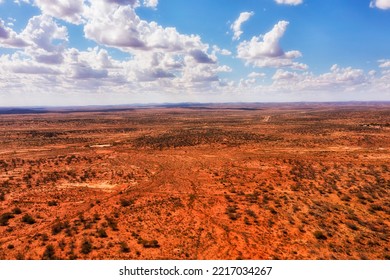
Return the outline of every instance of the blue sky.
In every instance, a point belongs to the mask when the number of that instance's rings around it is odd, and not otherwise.
[[[0,106],[122,104],[168,102],[249,102],[390,100],[390,0],[199,0],[195,1],[169,0],[0,0]]]

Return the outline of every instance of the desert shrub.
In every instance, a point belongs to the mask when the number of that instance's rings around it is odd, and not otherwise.
[[[322,231],[316,231],[313,233],[316,239],[321,240],[326,240],[327,238]]]
[[[97,213],[96,212],[93,216],[93,221],[96,222],[100,220],[101,219],[99,214]]]
[[[119,230],[117,224],[117,223],[113,218],[106,216],[105,218],[109,227],[114,231],[118,231]]]
[[[103,228],[101,228],[97,230],[98,237],[103,238],[109,237],[108,236],[106,232]]]
[[[124,242],[120,242],[120,251],[124,253],[126,253],[130,252],[130,249],[127,243],[123,241]]]
[[[65,248],[66,247],[66,243],[64,239],[61,239],[58,243],[59,248],[63,251]]]
[[[47,234],[45,233],[41,235],[41,240],[44,241],[44,242],[49,240],[49,238]]]
[[[274,208],[270,207],[269,209],[272,214],[276,215],[277,213],[277,212]]]
[[[11,249],[10,250],[14,249],[14,245],[12,244],[8,244],[7,249]]]
[[[12,211],[12,213],[17,215],[22,213],[21,209],[19,207],[15,207]]]
[[[34,218],[30,215],[29,214],[25,214],[22,218],[22,222],[26,223],[27,224],[34,224],[36,222]]]
[[[10,213],[6,212],[8,213],[3,213],[0,217],[0,226],[6,226],[8,225],[8,221],[13,218],[14,218],[14,215],[11,213]]]
[[[0,192],[0,201],[4,201],[5,200],[5,196],[4,192]]]
[[[382,211],[384,210],[382,206],[374,204],[371,204],[369,208],[370,213],[371,212]]]
[[[240,216],[239,212],[238,214],[237,211],[237,207],[235,206],[228,206],[225,213],[228,215],[229,219],[233,220],[233,221],[237,220]]]
[[[142,244],[144,248],[158,248],[161,246],[159,245],[157,240],[147,240],[141,239],[139,243]]]
[[[91,241],[87,240],[89,239],[84,239],[81,245],[81,253],[84,254],[89,254],[92,250],[92,245]]]
[[[56,260],[55,251],[54,246],[50,244],[51,245],[47,245],[44,252],[42,256],[42,260]]]
[[[359,229],[358,228],[355,224],[350,222],[346,222],[346,225],[351,229],[355,231]]]
[[[344,201],[348,202],[352,199],[347,195],[343,195],[341,198],[342,201]]]
[[[121,197],[120,202],[121,206],[123,207],[127,207],[133,204],[133,200],[122,198]]]
[[[252,210],[251,209],[247,209],[246,212],[248,215],[254,218],[258,218],[257,217],[256,213]]]
[[[59,234],[63,229],[64,228],[62,222],[58,221],[56,221],[52,226],[51,230],[53,235]]]
[[[58,202],[54,200],[50,201],[48,201],[48,206],[57,206],[58,204]]]

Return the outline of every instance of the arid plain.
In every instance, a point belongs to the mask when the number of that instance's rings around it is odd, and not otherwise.
[[[70,110],[39,112],[3,111],[0,117],[0,259],[285,259],[390,259],[390,103],[382,103],[325,104],[286,104],[204,105],[74,111]]]

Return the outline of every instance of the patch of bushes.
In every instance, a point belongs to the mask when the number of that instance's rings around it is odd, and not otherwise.
[[[97,230],[97,233],[98,237],[103,238],[109,237],[108,236],[106,232],[103,228],[101,228]]]
[[[11,213],[10,213],[6,212],[8,213],[3,213],[0,217],[0,226],[7,226],[10,219],[14,218],[14,215]]]
[[[350,222],[346,222],[346,225],[351,229],[355,231],[359,229],[358,228],[355,224]]]
[[[140,238],[139,243],[143,245],[144,248],[158,248],[161,246],[159,245],[157,240],[147,240],[141,239]]]
[[[58,204],[58,202],[54,200],[48,202],[48,206],[57,206]]]
[[[228,215],[229,219],[230,219],[234,221],[238,219],[241,216],[238,212],[237,214],[237,209],[239,209],[235,206],[228,206],[225,213]]]
[[[81,245],[81,253],[87,255],[85,254],[89,254],[92,250],[92,245],[91,241],[87,240],[89,239],[84,239]]]
[[[34,218],[30,215],[29,214],[25,214],[22,218],[22,222],[27,223],[25,224],[30,224],[30,225],[35,223],[36,222]]]
[[[50,244],[51,245],[47,245],[44,252],[42,256],[42,260],[55,260],[57,259],[55,255],[55,251],[54,246]]]
[[[122,253],[126,253],[130,252],[130,249],[127,243],[123,241],[124,242],[120,242],[120,250]]]
[[[313,233],[316,239],[321,240],[326,240],[327,238],[322,231],[316,231]]]
[[[21,209],[19,207],[15,207],[12,211],[12,213],[17,215],[22,213]]]
[[[121,198],[120,201],[121,206],[123,207],[127,207],[133,204],[134,202],[134,201],[129,199]]]
[[[374,204],[371,204],[369,208],[370,213],[371,212],[382,211],[384,210],[382,206]]]
[[[106,216],[105,217],[105,218],[109,227],[114,231],[118,231],[119,230],[117,224],[117,223],[113,218]]]
[[[55,223],[52,226],[52,234],[54,235],[58,234],[64,229],[70,228],[69,222],[68,221],[62,222],[57,219]]]

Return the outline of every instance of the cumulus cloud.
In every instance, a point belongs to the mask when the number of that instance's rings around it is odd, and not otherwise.
[[[128,5],[122,6],[109,5],[102,1],[93,1],[86,12],[87,22],[84,27],[84,31],[87,38],[95,41],[101,44],[119,48],[125,51],[150,50],[158,49],[162,51],[171,52],[173,51],[178,52],[190,49],[204,48],[199,36],[191,35],[184,35],[179,33],[176,28],[170,27],[164,28],[155,22],[148,22],[139,18],[135,12],[134,8]]]
[[[35,65],[31,63],[27,63],[23,63],[11,65],[8,69],[12,72],[15,73],[25,74],[42,75],[42,74],[57,75],[61,73],[49,67],[47,67],[40,65]]]
[[[315,75],[306,71],[304,73],[279,69],[276,71],[272,78],[274,81],[272,87],[292,91],[313,90],[330,91],[334,91],[338,92],[342,91],[346,91],[360,87],[366,86],[371,78],[370,75],[366,75],[362,69],[356,69],[351,67],[341,68],[336,64],[331,67],[329,72],[319,75]]]
[[[146,7],[156,8],[158,4],[158,0],[144,0],[143,2]]]
[[[239,40],[241,35],[243,34],[242,30],[241,29],[242,24],[250,19],[254,14],[254,12],[241,12],[239,16],[230,27],[234,34],[233,35],[233,40]]]
[[[9,29],[8,31],[4,25],[4,21],[0,21],[0,38],[3,39],[8,39],[9,37]]]
[[[385,60],[385,59],[377,61],[380,63],[379,66],[381,68],[386,68],[390,67],[390,59]]]
[[[215,45],[213,45],[213,52],[212,52],[215,57],[217,53],[218,54],[223,55],[225,56],[229,56],[233,54],[228,50],[226,49],[222,49]]]
[[[374,7],[385,10],[387,9],[390,9],[390,0],[372,0],[370,3],[370,7],[372,8],[376,8]]]
[[[199,63],[203,63],[210,64],[217,63],[211,57],[204,52],[200,50],[196,49],[191,51],[190,50],[190,55]]]
[[[26,42],[13,30],[9,27],[5,26],[5,22],[1,19],[0,20],[0,47],[11,48],[22,48],[26,46],[27,46],[27,42]]]
[[[50,16],[44,15],[38,15],[40,16],[35,16],[30,19],[26,27],[22,32],[21,35],[25,40],[29,42],[37,48],[45,50],[47,52],[53,52],[57,51],[64,46],[55,44],[54,45],[54,40],[67,41],[68,39],[68,35],[66,27],[58,25]]]
[[[65,49],[68,39],[68,35],[66,27],[58,25],[51,16],[45,15],[38,15],[40,16],[35,16],[30,19],[25,29],[20,34],[20,35],[28,45],[25,49],[25,52],[39,62],[49,64],[60,64],[63,60],[63,52]]]
[[[93,78],[97,79],[104,78],[108,76],[108,71],[105,69],[95,69],[91,67],[88,65],[77,64],[72,67],[72,78],[79,79],[89,79]]]
[[[284,52],[279,43],[280,40],[284,34],[289,23],[286,21],[279,21],[273,28],[273,29],[264,35],[255,36],[249,41],[245,41],[239,44],[237,48],[237,57],[243,59],[247,64],[259,67],[273,67],[277,68],[282,67],[289,67],[297,69],[307,69],[307,65],[295,62],[293,60],[302,56],[302,55],[299,51],[295,50]]]
[[[126,53],[130,53],[134,57],[125,66],[127,78],[131,81],[149,82],[173,79],[173,83],[179,84],[209,81],[215,81],[219,79],[217,73],[225,68],[219,68],[216,54],[229,55],[229,51],[213,47],[210,55],[209,51],[210,47],[201,40],[200,36],[180,34],[174,27],[163,27],[154,22],[148,22],[140,18],[135,11],[136,1],[131,5],[119,5],[117,0],[115,5],[106,1],[94,1],[85,11],[86,22],[84,29],[86,37],[102,45],[117,48]]]
[[[254,72],[250,72],[252,73],[248,74],[248,78],[253,78],[251,79],[256,78],[254,79],[258,78],[262,78],[266,76],[266,74],[264,73]]]
[[[34,2],[36,6],[40,8],[43,14],[49,15],[75,24],[79,24],[83,23],[82,16],[84,5],[84,0],[35,0]]]
[[[298,5],[303,3],[303,0],[276,0],[274,1],[278,4],[295,5],[293,6]]]

